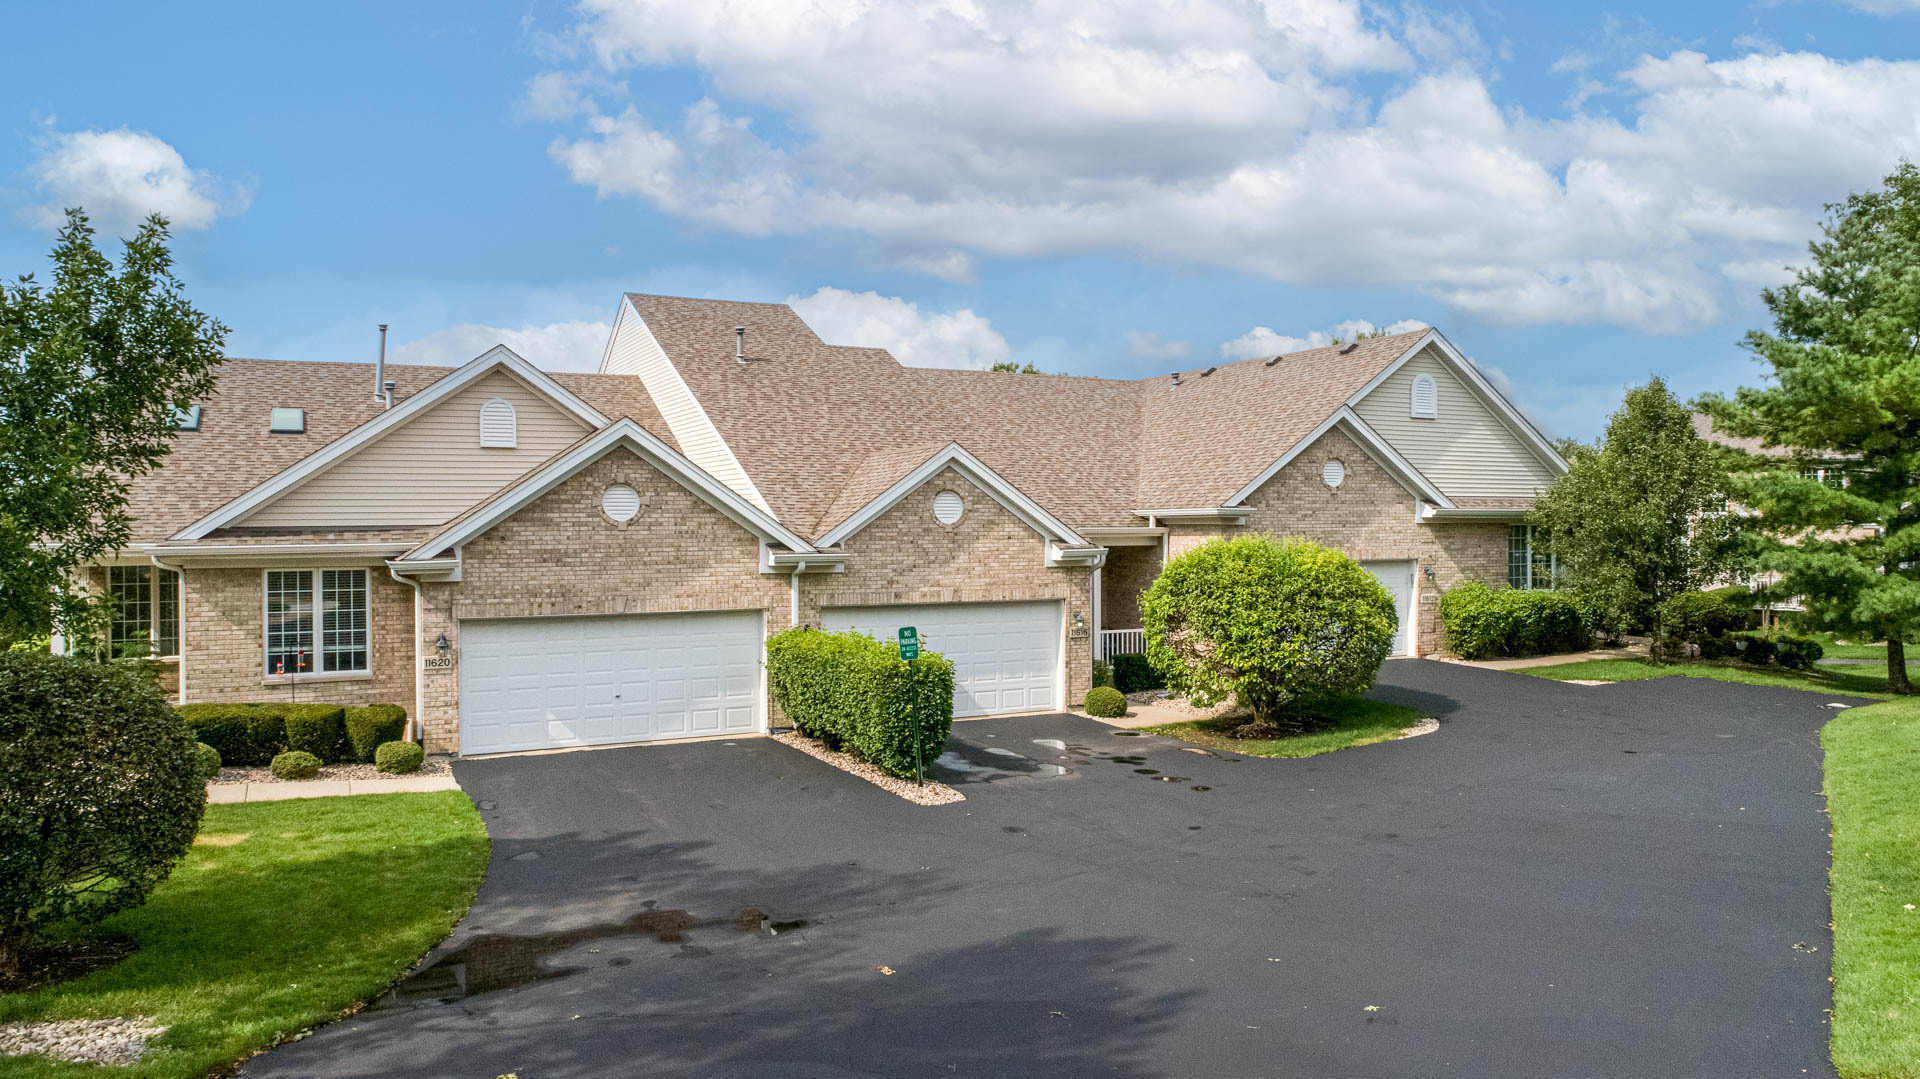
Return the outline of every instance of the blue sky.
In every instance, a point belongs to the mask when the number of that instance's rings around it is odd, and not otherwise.
[[[771,301],[790,299],[829,341],[890,347],[906,362],[974,366],[1007,356],[1055,371],[1131,377],[1312,343],[1356,325],[1436,324],[1556,434],[1592,438],[1625,384],[1658,372],[1685,395],[1757,377],[1738,337],[1765,320],[1756,292],[1800,257],[1826,203],[1868,186],[1920,148],[1920,2],[1573,6],[1189,0],[1177,10],[1060,3],[590,2],[582,4],[93,5],[15,10],[0,53],[14,91],[0,107],[0,275],[43,270],[50,210],[83,202],[110,233],[152,208],[175,218],[181,270],[197,303],[233,326],[232,353],[288,359],[369,360],[384,320],[399,360],[456,363],[503,339],[543,367],[590,368],[621,290]]]

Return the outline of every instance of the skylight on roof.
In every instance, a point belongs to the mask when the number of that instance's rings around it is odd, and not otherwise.
[[[201,406],[200,405],[176,406],[173,411],[173,421],[176,429],[183,431],[198,431],[200,427],[201,413]]]
[[[304,409],[299,408],[277,407],[270,410],[270,433],[287,433],[300,434],[305,432],[305,416]]]

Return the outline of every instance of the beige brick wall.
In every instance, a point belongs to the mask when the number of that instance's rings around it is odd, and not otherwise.
[[[1149,546],[1118,546],[1111,548],[1101,577],[1102,619],[1103,629],[1133,629],[1142,627],[1139,598],[1158,576],[1162,567],[1162,547],[1156,543]]]
[[[410,587],[393,580],[383,564],[368,565],[370,671],[367,676],[298,678],[293,686],[266,678],[264,666],[264,576],[261,568],[189,568],[183,571],[182,661],[187,702],[294,700],[360,705],[379,702],[399,704],[414,712],[414,690],[411,640],[413,629],[413,594]]]
[[[453,645],[456,667],[423,671],[423,713],[428,751],[455,751],[458,747],[458,687],[459,623],[462,619],[751,609],[766,611],[768,633],[787,629],[791,603],[787,577],[760,574],[758,538],[624,448],[612,452],[464,547],[462,582],[423,584],[422,656],[434,655],[433,641],[443,630]],[[610,521],[601,510],[602,492],[612,483],[625,483],[641,495],[640,515],[624,526]]]
[[[1438,615],[1439,593],[1465,580],[1478,579],[1497,585],[1505,580],[1507,524],[1471,522],[1416,523],[1413,496],[1381,468],[1344,431],[1330,430],[1253,494],[1245,503],[1250,511],[1245,531],[1263,531],[1286,537],[1300,537],[1331,547],[1359,560],[1413,559],[1416,563],[1416,650],[1423,656],[1445,651]],[[1215,525],[1186,524],[1169,527],[1169,551],[1174,557],[1213,536],[1234,530]],[[1323,465],[1332,458],[1341,461],[1346,475],[1339,488],[1328,488],[1322,479]]]
[[[847,540],[848,564],[844,574],[805,575],[802,580],[802,623],[818,626],[823,607],[980,602],[1056,599],[1064,601],[1066,689],[1068,706],[1076,706],[1091,684],[1091,569],[1045,566],[1045,541],[1040,535],[954,469],[937,475]],[[962,496],[964,509],[960,520],[948,527],[933,517],[933,498],[948,489]],[[1072,617],[1077,611],[1087,624],[1075,630]]]

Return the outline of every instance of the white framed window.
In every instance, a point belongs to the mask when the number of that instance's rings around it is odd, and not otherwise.
[[[323,674],[356,674],[370,671],[368,581],[365,569],[325,569],[321,570],[267,570],[264,577],[264,633],[265,675],[277,677]]]
[[[178,571],[159,569],[150,565],[108,566],[107,595],[111,610],[109,639],[112,655],[119,659],[145,655],[169,657],[179,655],[179,627],[180,623],[179,578]]]
[[[513,448],[517,446],[517,416],[513,405],[505,399],[496,398],[485,402],[480,411],[480,432],[479,443],[481,447],[498,448]]]
[[[1418,373],[1412,380],[1410,394],[1410,416],[1414,418],[1438,418],[1438,394],[1436,381],[1430,374]]]
[[[1546,537],[1545,531],[1528,525],[1511,525],[1509,529],[1509,549],[1508,582],[1510,587],[1518,589],[1552,589],[1559,571],[1556,559],[1542,548]]]

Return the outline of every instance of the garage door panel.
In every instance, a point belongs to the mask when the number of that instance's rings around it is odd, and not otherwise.
[[[1412,643],[1411,623],[1415,582],[1415,564],[1411,561],[1376,561],[1362,563],[1363,567],[1369,570],[1394,599],[1398,623],[1390,654],[1396,656],[1410,655]]]
[[[759,653],[764,634],[761,612],[716,612],[650,616],[571,617],[463,622],[460,687],[462,752],[477,753],[626,742],[761,729]]]
[[[821,624],[830,631],[855,629],[881,640],[893,640],[901,626],[913,625],[924,648],[948,657],[955,665],[955,716],[966,716],[1060,707],[1060,655],[1063,606],[1057,601],[1015,603],[959,604],[826,609]]]

